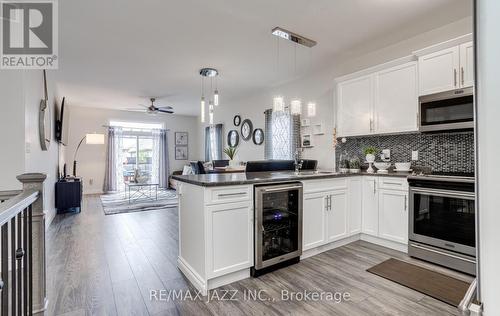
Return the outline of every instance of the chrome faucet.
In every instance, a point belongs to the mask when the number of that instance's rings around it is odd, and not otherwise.
[[[294,156],[294,160],[295,172],[297,175],[302,167],[304,161],[299,158],[299,152],[300,151],[296,150]]]

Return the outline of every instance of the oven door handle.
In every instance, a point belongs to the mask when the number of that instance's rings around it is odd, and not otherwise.
[[[423,189],[410,187],[410,192],[413,193],[421,193],[429,195],[439,196],[454,197],[459,197],[473,199],[475,198],[475,194],[471,192],[461,191],[438,190],[436,189]]]
[[[296,185],[294,186],[278,187],[274,188],[264,189],[261,191],[265,193],[274,192],[285,191],[302,188],[302,185]]]

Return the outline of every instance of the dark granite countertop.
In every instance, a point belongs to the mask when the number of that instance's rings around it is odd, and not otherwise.
[[[399,177],[405,178],[412,173],[410,172],[399,172],[377,173],[371,173],[363,172],[355,174],[348,174],[336,173],[329,171],[323,171],[306,171],[296,174],[292,171],[267,172],[237,173],[204,174],[196,175],[173,175],[172,178],[179,181],[191,184],[208,187],[234,185],[257,184],[279,182],[296,181],[320,179],[337,178],[359,176],[367,175],[374,176]]]

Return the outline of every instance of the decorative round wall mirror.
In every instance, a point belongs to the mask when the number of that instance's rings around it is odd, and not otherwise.
[[[237,116],[234,116],[233,121],[234,126],[239,126],[241,122],[241,117],[239,115],[235,115]]]
[[[241,138],[242,136],[243,140],[248,141],[252,136],[253,129],[253,125],[251,121],[248,119],[246,119],[242,122],[241,127]]]
[[[39,113],[39,138],[42,151],[47,151],[50,145],[52,128],[51,119],[50,107],[48,103],[48,95],[47,90],[46,73],[44,69],[43,71],[44,96],[44,98],[40,100]]]
[[[259,129],[255,129],[253,133],[253,140],[254,144],[259,145],[261,145],[264,141],[264,133],[262,129],[258,128]]]
[[[230,148],[231,147],[237,147],[239,143],[239,135],[237,130],[230,130],[227,137],[227,142]]]

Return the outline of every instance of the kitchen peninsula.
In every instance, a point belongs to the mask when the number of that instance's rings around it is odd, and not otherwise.
[[[257,260],[254,249],[258,239],[256,233],[262,225],[255,225],[257,216],[257,191],[260,186],[283,188],[289,188],[293,185],[300,186],[299,204],[303,207],[298,229],[302,241],[299,247],[301,259],[341,246],[360,239],[407,253],[408,231],[408,185],[406,172],[390,172],[386,174],[343,174],[324,171],[306,171],[298,173],[287,171],[223,174],[177,175],[172,177],[179,182],[179,248],[178,267],[197,289],[206,294],[208,290],[249,277]]]

